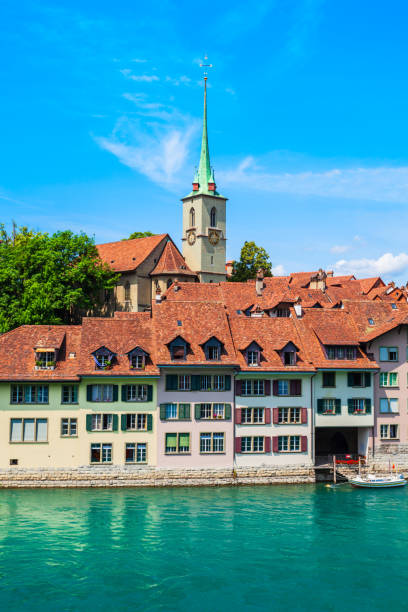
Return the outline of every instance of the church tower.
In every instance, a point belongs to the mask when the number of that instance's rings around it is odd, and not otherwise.
[[[210,165],[207,129],[207,76],[205,72],[204,77],[204,106],[203,129],[200,160],[198,169],[194,176],[192,193],[182,199],[183,205],[183,245],[182,252],[188,267],[198,275],[200,282],[218,282],[226,280],[226,199],[217,192],[214,176],[214,172]]]

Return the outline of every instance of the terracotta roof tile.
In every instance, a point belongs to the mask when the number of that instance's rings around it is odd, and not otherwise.
[[[179,251],[172,241],[168,240],[165,247],[155,268],[151,273],[151,275],[170,274],[175,274],[178,276],[192,276],[196,277],[196,275],[187,265],[184,259]]]
[[[168,235],[166,233],[154,236],[129,240],[125,240],[97,245],[96,244],[100,258],[114,270],[120,272],[135,270]]]

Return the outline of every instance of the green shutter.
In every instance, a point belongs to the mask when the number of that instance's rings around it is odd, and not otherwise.
[[[323,399],[318,399],[317,402],[317,413],[322,415],[324,407],[323,400]]]
[[[87,414],[86,417],[86,430],[88,431],[92,431],[92,414]]]
[[[349,414],[353,414],[354,412],[354,410],[353,406],[352,399],[348,399],[348,412]]]
[[[224,411],[226,421],[231,419],[231,404],[225,404]]]
[[[187,404],[182,403],[184,404],[179,404],[179,419],[182,420],[189,420],[190,418],[190,404],[186,403]]]
[[[127,429],[127,415],[125,414],[121,414],[121,429],[122,431],[126,431]]]
[[[171,374],[167,374],[169,375],[166,375],[166,390],[169,391],[174,391],[178,389],[178,375]]]
[[[147,431],[152,431],[153,427],[153,415],[151,414],[147,414]]]
[[[175,433],[167,433],[166,436],[166,447],[169,448],[177,448],[177,434]]]
[[[160,405],[160,419],[162,420],[166,420],[166,405],[167,404],[163,403],[161,404]]]
[[[124,402],[128,401],[127,400],[127,391],[128,385],[122,385],[121,390],[121,400]]]
[[[365,410],[366,414],[371,414],[371,400],[372,399],[368,398],[366,399],[365,400]]]
[[[201,386],[201,376],[199,375],[192,375],[191,378],[191,390],[194,391],[200,390]]]
[[[151,385],[147,385],[147,401],[150,402],[153,400],[153,386]]]
[[[118,401],[118,385],[113,385],[113,402]]]
[[[337,414],[341,414],[341,401],[340,399],[336,399],[335,402],[335,413]]]
[[[371,385],[371,374],[369,373],[365,373],[365,387],[370,387]]]
[[[87,401],[92,401],[92,385],[87,385]]]
[[[118,431],[118,415],[116,414],[114,414],[112,420],[112,430],[114,431]]]
[[[181,447],[185,447],[189,448],[190,446],[190,435],[189,433],[185,433],[183,434],[179,434],[179,448]]]
[[[225,389],[226,391],[230,391],[231,389],[231,375],[226,375],[225,378]]]
[[[352,387],[354,383],[354,374],[352,372],[348,372],[347,377],[347,379],[348,383],[347,383],[349,387]]]
[[[195,418],[196,420],[200,420],[201,410],[201,404],[195,404]]]

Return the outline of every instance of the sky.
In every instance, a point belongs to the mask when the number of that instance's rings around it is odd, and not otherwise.
[[[0,4],[0,219],[9,229],[12,222],[46,232],[68,229],[93,235],[97,243],[119,240],[135,231],[168,232],[181,249],[182,216],[180,198],[188,194],[200,153],[203,94],[201,61],[206,53],[212,65],[208,82],[208,124],[210,153],[219,192],[227,197],[227,259],[238,258],[244,241],[253,240],[269,252],[275,274],[323,268],[339,273],[381,277],[402,284],[408,280],[408,246],[406,236],[408,216],[408,38],[406,34],[408,4],[403,0],[386,3],[382,0],[271,0],[191,3],[186,1],[74,0],[53,1],[3,0]]]

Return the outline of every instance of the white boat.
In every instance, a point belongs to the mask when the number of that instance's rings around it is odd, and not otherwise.
[[[407,482],[402,474],[390,474],[385,476],[381,476],[374,474],[368,474],[363,476],[359,475],[354,478],[349,480],[350,484],[355,487],[368,488],[379,488],[398,487],[405,486]]]

